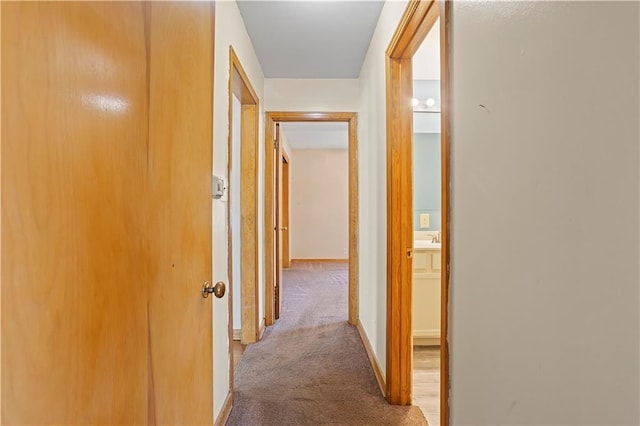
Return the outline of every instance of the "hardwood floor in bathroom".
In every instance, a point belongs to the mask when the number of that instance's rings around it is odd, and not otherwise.
[[[430,426],[436,426],[440,425],[440,348],[436,346],[414,346],[413,351],[413,405],[419,406],[423,412]]]

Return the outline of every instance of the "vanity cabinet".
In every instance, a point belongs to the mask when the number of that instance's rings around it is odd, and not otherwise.
[[[413,337],[414,345],[440,345],[440,318],[441,296],[441,248],[415,248],[413,259],[413,288],[412,303]]]

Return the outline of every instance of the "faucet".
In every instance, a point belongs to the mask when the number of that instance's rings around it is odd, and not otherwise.
[[[432,238],[432,243],[440,243],[441,241],[441,234],[439,231],[438,233],[433,235]]]

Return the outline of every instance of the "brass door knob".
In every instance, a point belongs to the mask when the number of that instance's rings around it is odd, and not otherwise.
[[[288,229],[288,227],[282,227],[281,230],[283,231],[287,231]]]
[[[209,294],[214,294],[217,298],[221,298],[224,296],[226,288],[224,282],[220,281],[214,285],[205,280],[202,289],[202,294],[203,298],[208,298]]]

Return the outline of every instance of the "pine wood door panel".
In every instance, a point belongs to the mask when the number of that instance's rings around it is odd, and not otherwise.
[[[163,425],[176,424],[190,425],[213,424],[212,345],[212,294],[205,300],[199,293],[203,281],[211,281],[212,237],[211,207],[213,71],[213,18],[211,2],[155,2],[151,4],[150,24],[150,139],[149,162],[150,171],[151,241],[152,260],[149,300],[150,371],[152,378],[150,401],[150,418]]]
[[[213,43],[213,4],[207,3],[81,2],[2,3],[2,260],[2,367],[1,424],[213,424],[211,300],[200,296],[201,282],[211,279],[211,199]]]
[[[145,78],[145,40],[141,5],[132,3],[3,3],[2,27],[2,424],[121,424],[146,422],[147,384],[147,342],[139,337],[146,334],[147,276],[141,230],[146,149],[147,106]]]

